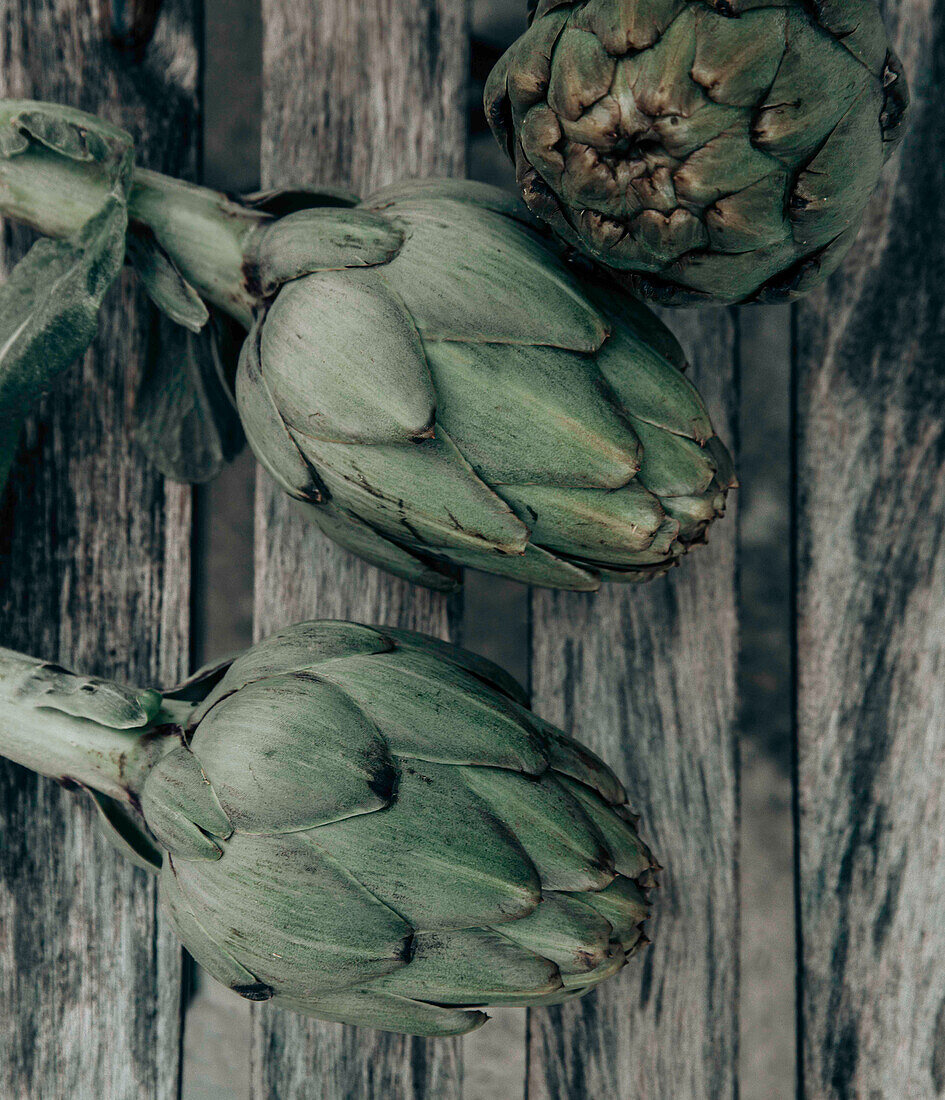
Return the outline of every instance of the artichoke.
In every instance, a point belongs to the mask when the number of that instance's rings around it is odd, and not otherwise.
[[[647,941],[642,928],[657,865],[640,839],[621,784],[602,762],[560,731],[530,713],[519,685],[490,662],[445,643],[406,631],[327,621],[292,626],[163,695],[76,676],[60,668],[0,649],[0,753],[93,793],[110,836],[127,855],[160,875],[160,897],[184,945],[212,975],[244,996],[331,1020],[420,1035],[456,1035],[480,1026],[488,1005],[549,1005],[582,995],[619,970]]]
[[[594,589],[603,578],[636,581],[663,573],[705,535],[735,481],[730,460],[698,394],[682,373],[685,357],[671,333],[645,308],[564,264],[515,197],[472,182],[409,183],[390,188],[362,202],[337,192],[289,191],[252,196],[242,203],[138,169],[126,184],[130,258],[161,310],[203,336],[215,332],[213,315],[223,310],[251,329],[240,354],[235,389],[242,424],[258,459],[330,537],[373,563],[411,580],[443,589],[455,586],[456,566],[467,566],[554,588]],[[95,119],[42,104],[6,104],[10,137],[0,148],[0,207],[62,238],[97,222],[116,132],[108,129],[99,149]],[[171,450],[164,403],[151,450],[165,456]],[[0,299],[0,336],[18,331],[19,305],[5,315]],[[178,405],[198,407],[213,370]],[[175,395],[184,388],[178,373],[150,391]],[[112,207],[122,187],[112,182]]]
[[[892,51],[874,0],[763,3],[757,0],[542,0],[531,5],[529,30],[505,53],[487,82],[485,104],[490,126],[512,157],[527,205],[560,235],[636,293],[670,304],[769,302],[799,297],[823,281],[837,266],[851,244],[882,167],[902,135],[909,94],[900,64]]]

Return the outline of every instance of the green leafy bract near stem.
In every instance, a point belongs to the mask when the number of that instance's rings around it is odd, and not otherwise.
[[[129,231],[127,245],[129,259],[148,294],[159,310],[177,324],[194,333],[200,332],[204,328],[209,316],[207,308],[195,289],[185,280],[171,258],[159,244],[153,231],[148,227],[133,226]]]
[[[237,360],[244,333],[234,322],[213,308],[209,320],[198,333],[159,317],[152,329],[151,344],[142,381],[136,400],[136,440],[151,462],[166,477],[179,482],[201,484],[214,479],[246,442],[232,392],[230,373]]]
[[[94,337],[101,300],[121,269],[124,257],[127,210],[123,196],[112,192],[101,209],[71,241],[41,240],[34,245],[0,288],[0,414],[8,416],[27,411],[38,395],[46,391],[57,374],[85,351]]]

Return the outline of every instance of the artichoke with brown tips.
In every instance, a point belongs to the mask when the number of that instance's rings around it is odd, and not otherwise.
[[[806,2],[795,0],[540,0],[530,5],[530,28],[509,48],[488,79],[485,100],[490,125],[514,161],[525,202],[568,244],[580,250],[633,292],[668,304],[770,302],[799,297],[826,279],[850,247],[882,167],[901,138],[908,101],[906,82],[874,0]]]

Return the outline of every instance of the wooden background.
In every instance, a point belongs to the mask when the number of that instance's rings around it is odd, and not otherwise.
[[[176,678],[188,664],[191,495],[149,470],[133,442],[131,409],[152,314],[128,272],[110,297],[93,350],[27,426],[20,458],[0,514],[0,644],[99,672],[146,682]],[[0,761],[0,1097],[4,1100],[44,1100],[63,1097],[169,1100],[178,1093],[181,1016],[181,953],[157,908],[156,883],[124,862],[99,835],[90,805],[15,766]],[[0,0],[0,96],[57,100],[105,115],[132,131],[143,164],[188,176],[197,170],[198,5],[190,0],[168,0],[154,38],[143,58],[108,43],[109,5],[102,0]],[[21,253],[26,235],[6,229],[3,237],[4,267]]]
[[[873,204],[857,246],[830,286],[793,310],[794,406],[793,590],[797,897],[798,1095],[811,1098],[891,1100],[945,1096],[945,421],[945,212],[945,52],[941,18],[925,0],[898,0],[885,11],[914,92],[913,125]],[[528,615],[528,669],[535,709],[585,739],[620,771],[667,871],[652,931],[655,946],[597,994],[558,1010],[529,1012],[518,1061],[495,1095],[536,1100],[695,1100],[738,1097],[740,988],[737,508],[673,577],[640,590],[614,586],[593,597],[495,587],[512,615]],[[192,494],[157,478],[134,446],[132,406],[151,314],[127,279],[109,301],[95,348],[29,425],[0,517],[0,642],[102,673],[167,682],[189,664]],[[181,1048],[186,1002],[181,955],[157,911],[151,882],[122,864],[96,836],[88,809],[49,784],[0,762],[0,1100],[180,1098]],[[399,176],[464,174],[468,69],[466,0],[262,0],[262,182],[341,182],[366,192]],[[198,0],[165,0],[153,37],[117,47],[107,36],[112,15],[154,6],[92,0],[0,0],[0,95],[52,98],[101,112],[131,129],[147,166],[191,176],[199,169],[202,8]],[[483,1056],[475,1041],[420,1041],[316,1023],[262,1005],[252,1012],[248,1088],[253,1100],[460,1100],[466,1062]],[[255,634],[306,616],[343,616],[422,629],[458,640],[476,638],[460,599],[429,595],[362,564],[301,523],[264,476],[258,480],[255,517]],[[741,315],[707,310],[671,316],[722,437],[738,441]],[[18,256],[25,238],[7,228],[2,240],[4,264]],[[484,592],[471,583],[471,607]]]

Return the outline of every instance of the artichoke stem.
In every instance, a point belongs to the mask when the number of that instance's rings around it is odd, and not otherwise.
[[[89,788],[131,805],[153,766],[165,753],[180,743],[174,726],[184,718],[190,705],[164,702],[156,692],[134,692],[103,681],[81,677],[12,651],[0,649],[0,755],[45,776]],[[91,717],[100,709],[105,722]],[[123,728],[108,723],[123,723]]]
[[[270,220],[269,216],[253,211],[218,192],[143,169],[136,169],[129,204],[129,215],[132,221],[148,226],[184,276],[204,299],[228,313],[248,329],[258,300],[248,287],[244,262],[248,239],[261,224]]]
[[[148,228],[185,278],[205,300],[227,312],[249,328],[256,299],[249,290],[244,271],[244,251],[249,236],[268,216],[254,211],[213,190],[173,179],[148,169],[135,168],[128,202],[131,227]],[[65,238],[74,235],[100,209],[111,183],[99,166],[80,163],[39,150],[28,156],[0,157],[0,213],[31,226],[48,237]]]

